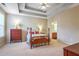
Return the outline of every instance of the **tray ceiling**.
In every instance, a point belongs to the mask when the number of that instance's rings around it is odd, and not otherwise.
[[[11,14],[25,15],[25,16],[40,17],[40,18],[45,18],[46,19],[47,17],[51,12],[54,13],[59,10],[63,8],[66,7],[66,8],[73,4],[66,4],[66,3],[47,3],[47,4],[49,7],[47,7],[45,10],[41,9],[41,3],[2,3],[0,4],[1,8],[3,8],[7,13],[11,13]],[[55,11],[55,12],[54,11]]]

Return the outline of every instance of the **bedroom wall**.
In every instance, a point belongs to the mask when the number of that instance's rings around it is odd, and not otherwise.
[[[0,38],[0,47],[1,47],[6,44],[6,22],[5,23],[5,36]],[[5,18],[5,22],[6,20],[6,14],[2,8],[0,6],[0,14],[1,12],[4,16]]]
[[[16,28],[15,25],[16,22],[18,22],[24,26],[22,26],[23,32],[25,32],[27,29],[27,27],[32,27],[34,31],[35,30],[38,30],[38,26],[42,26],[42,32],[46,33],[47,31],[47,20],[46,19],[36,18],[24,16],[17,15],[7,14],[7,24],[8,22],[7,27],[7,42],[10,42],[10,29]],[[22,34],[24,35],[22,36],[25,36],[25,33]],[[24,37],[22,37],[24,38],[26,37]]]
[[[57,35],[58,33],[57,37],[58,35],[58,40],[60,40],[67,44],[73,44],[79,42],[79,6],[76,6],[76,7],[68,9],[69,10],[66,10],[55,16],[55,18],[57,21],[58,26],[57,27]]]

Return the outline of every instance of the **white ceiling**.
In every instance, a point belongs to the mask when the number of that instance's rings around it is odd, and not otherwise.
[[[34,17],[38,17],[46,19],[48,15],[48,18],[50,15],[50,17],[55,14],[66,9],[67,9],[72,6],[72,7],[77,5],[79,4],[65,3],[48,3],[49,7],[45,10],[43,10],[39,7],[41,7],[41,4],[39,3],[1,3],[0,5],[5,11],[6,12],[12,14],[16,14],[21,15]]]

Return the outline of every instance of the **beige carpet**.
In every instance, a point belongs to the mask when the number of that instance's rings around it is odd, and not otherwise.
[[[39,47],[31,49],[27,48],[26,46],[26,42],[18,43],[14,43],[5,45],[4,47],[0,48],[0,56],[63,56],[63,47],[67,46],[67,45],[63,43],[56,40],[51,40],[51,44],[49,45]]]

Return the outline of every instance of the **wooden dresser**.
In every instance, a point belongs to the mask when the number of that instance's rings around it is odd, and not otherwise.
[[[57,39],[57,32],[52,32],[52,39]]]
[[[22,30],[20,29],[10,29],[10,42],[18,42],[22,41]]]
[[[64,52],[64,56],[79,56],[79,43],[73,45],[71,45],[64,48],[63,47]]]

